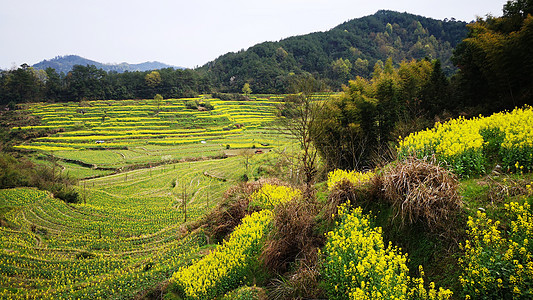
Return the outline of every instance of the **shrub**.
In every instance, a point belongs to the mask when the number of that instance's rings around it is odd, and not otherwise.
[[[213,110],[214,108],[214,107],[209,101],[205,101],[203,102],[199,102],[198,105],[199,106],[203,107],[209,111]]]
[[[186,100],[188,101],[184,101],[184,105],[186,108],[187,109],[197,110],[198,108],[198,104],[199,104],[197,100],[196,101],[194,100]]]
[[[274,209],[273,229],[262,253],[262,260],[269,271],[273,273],[281,274],[288,271],[290,264],[297,260],[312,260],[316,255],[317,246],[320,245],[321,238],[314,234],[315,218],[314,220],[315,213],[312,211],[313,207],[299,198],[289,198],[289,201],[279,203]]]
[[[363,181],[341,180],[335,183],[333,188],[328,195],[327,202],[323,209],[323,216],[327,225],[331,226],[333,223],[336,215],[337,215],[339,206],[345,203],[352,203],[353,205],[360,206],[366,210],[371,210],[382,211],[382,201],[380,201],[381,187],[376,177],[372,177],[372,179],[368,181]],[[328,180],[329,183],[331,181],[331,177]]]
[[[254,286],[252,287],[248,286],[244,286],[237,289],[226,294],[222,299],[223,300],[266,300],[267,298],[266,292],[261,288]]]
[[[63,200],[69,203],[77,203],[79,200],[78,192],[73,187],[75,180],[62,174],[57,174],[53,168],[43,165],[36,165],[24,158],[17,159],[6,153],[0,153],[0,188],[8,188],[26,186],[36,187],[43,190],[47,190],[53,193],[55,197]]]
[[[401,215],[403,225],[421,223],[427,225],[431,231],[436,232],[444,230],[448,230],[449,219],[457,213],[462,205],[462,201],[458,192],[458,183],[456,177],[451,173],[445,169],[437,165],[424,160],[414,159],[407,160],[390,165],[384,169],[383,173],[379,175],[378,181],[381,184],[382,196],[387,202],[391,204],[396,212],[396,215]]]
[[[171,280],[176,283],[178,292],[187,298],[198,299],[212,299],[236,287],[243,282],[245,276],[254,265],[257,264],[257,257],[263,244],[264,238],[271,226],[272,212],[268,210],[265,210],[260,212],[256,212],[244,218],[242,224],[235,228],[228,241],[217,247],[215,251],[209,254],[199,261],[188,267],[182,267],[173,275]]]
[[[204,220],[207,224],[208,230],[211,236],[216,240],[220,241],[233,231],[236,226],[240,224],[243,218],[250,213],[248,207],[250,195],[261,187],[260,183],[252,182],[248,182],[231,188],[224,193],[224,198],[222,202],[218,204],[217,209],[213,210]]]
[[[467,231],[469,238],[463,246],[465,253],[464,257],[459,260],[463,270],[460,279],[465,294],[476,299],[531,299],[533,295],[533,242],[533,217],[530,206],[526,203],[522,205],[513,202],[505,205],[506,212],[504,225],[487,217],[485,213],[478,211],[475,218],[469,217],[467,224],[469,229]]]
[[[70,187],[59,187],[57,190],[53,189],[51,190],[54,194],[54,196],[68,203],[78,203],[80,199],[77,191]]]
[[[327,233],[327,242],[323,249],[322,271],[326,292],[330,299],[448,299],[453,292],[440,288],[436,290],[434,284],[430,283],[428,291],[424,286],[423,278],[411,278],[406,264],[407,256],[401,253],[399,249],[391,245],[385,246],[381,233],[381,227],[373,228],[368,217],[362,214],[362,208],[350,210],[348,205],[342,205],[339,209],[339,223],[336,229]]]

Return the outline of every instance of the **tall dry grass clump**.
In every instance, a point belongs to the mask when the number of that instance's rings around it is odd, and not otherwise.
[[[384,168],[383,172],[376,177],[374,184],[381,186],[382,198],[393,206],[395,213],[395,217],[400,216],[403,225],[411,225],[417,223],[421,223],[426,226],[430,231],[435,232],[447,231],[452,217],[459,212],[462,205],[461,197],[458,192],[458,183],[457,179],[453,174],[437,164],[424,160],[411,158]]]
[[[264,248],[262,255],[263,261],[270,272],[275,273],[282,274],[288,270],[290,264],[297,260],[307,260],[314,256],[317,244],[320,244],[321,237],[314,232],[315,220],[315,213],[309,205],[299,199],[296,198],[288,202],[280,204],[274,209],[273,231],[270,236]]]
[[[319,272],[317,267],[318,255],[318,249],[323,246],[324,237],[316,231],[316,210],[315,205],[309,203],[311,199],[293,198],[292,200],[277,205],[274,209],[273,229],[268,238],[261,255],[261,260],[270,274],[286,276],[287,280],[275,280],[271,281],[270,299],[285,299],[308,298],[319,294]]]
[[[256,210],[256,209],[250,207],[250,197],[254,192],[259,190],[265,184],[271,184],[282,185],[282,181],[275,179],[263,179],[258,181],[242,183],[242,184],[231,187],[225,193],[222,200],[217,206],[217,208],[210,212],[203,220],[201,226],[207,227],[207,233],[217,241],[221,241],[225,238],[232,232],[234,228],[240,224],[242,219]]]

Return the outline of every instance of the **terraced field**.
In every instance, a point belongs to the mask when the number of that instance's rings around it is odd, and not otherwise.
[[[11,128],[19,131],[44,130],[50,133],[15,147],[30,152],[34,162],[61,166],[62,171],[79,179],[78,190],[81,200],[80,204],[66,204],[47,192],[29,188],[0,190],[0,299],[129,299],[169,279],[179,268],[208,253],[211,246],[201,232],[190,233],[182,224],[199,219],[216,206],[227,189],[241,181],[244,174],[251,178],[258,178],[259,169],[276,161],[277,149],[293,148],[293,139],[277,130],[272,124],[282,96],[261,95],[246,101],[224,101],[203,96],[195,99],[168,99],[158,103],[153,100],[103,101],[50,104],[42,103],[30,105],[27,109],[41,120],[41,126]],[[209,111],[187,109],[186,103],[208,103],[214,108]],[[261,155],[240,155],[246,153],[253,154],[260,149]]]
[[[16,131],[39,130],[47,130],[53,133],[33,140],[15,148],[42,152],[59,159],[65,171],[79,178],[89,178],[111,172],[117,172],[141,165],[145,167],[172,162],[201,159],[225,156],[228,149],[255,148],[268,149],[285,145],[291,142],[288,136],[280,133],[272,124],[276,117],[276,107],[283,101],[283,96],[262,95],[253,97],[248,101],[225,101],[204,96],[190,99],[168,99],[158,103],[154,100],[96,101],[51,104],[45,103],[32,104],[27,109],[41,120],[41,125],[12,128]],[[188,103],[195,103],[212,106],[212,110],[186,108]],[[84,165],[83,170],[72,164]],[[318,94],[318,99],[326,96]]]
[[[188,264],[202,253],[202,247],[206,242],[201,234],[189,234],[181,225],[185,220],[183,201],[183,191],[187,193],[186,207],[187,221],[196,220],[216,205],[225,190],[236,183],[246,170],[241,157],[231,157],[226,159],[171,164],[88,180],[80,183],[79,190],[84,200],[81,204],[69,205],[52,197],[48,193],[30,188],[0,190],[0,209],[3,216],[0,228],[0,298],[14,299],[23,298],[83,298],[87,299],[128,298],[170,277],[180,266]],[[252,172],[269,158],[268,154],[251,158]]]
[[[224,101],[203,96],[199,98],[187,99],[167,99],[158,104],[154,100],[94,101],[75,103],[46,104],[42,103],[32,105],[28,108],[31,113],[41,119],[42,125],[19,127],[14,130],[47,129],[58,131],[54,135],[40,138],[27,145],[19,146],[24,149],[63,150],[82,149],[115,148],[119,149],[141,145],[172,145],[191,144],[215,140],[228,136],[240,135],[268,124],[274,120],[276,106],[280,104],[280,98],[273,99],[252,97],[250,101]],[[191,109],[186,106],[189,102],[212,105],[213,110]],[[262,137],[258,136],[258,144]],[[263,133],[259,131],[255,135]]]

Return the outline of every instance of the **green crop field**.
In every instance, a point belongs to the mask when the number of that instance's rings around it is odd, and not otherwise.
[[[3,215],[0,238],[0,279],[0,298],[105,298],[131,298],[140,291],[145,290],[170,277],[180,266],[189,264],[192,259],[199,256],[205,242],[201,234],[188,234],[181,225],[186,220],[182,193],[187,192],[186,212],[188,221],[195,221],[217,204],[225,190],[239,181],[246,168],[242,157],[235,156],[225,159],[170,164],[87,180],[80,182],[78,189],[82,199],[80,204],[70,205],[51,197],[50,193],[30,188],[0,190],[0,209]],[[254,156],[250,162],[250,175],[270,157],[266,154]]]
[[[282,96],[259,95],[248,101],[225,101],[204,96],[193,99],[168,99],[156,104],[154,100],[98,101],[52,104],[44,103],[32,104],[27,107],[28,112],[40,120],[41,125],[11,128],[15,131],[39,131],[48,133],[14,147],[29,154],[34,163],[49,165],[56,170],[79,180],[76,187],[80,200],[78,204],[67,204],[47,192],[31,188],[0,189],[0,299],[78,298],[85,299],[133,298],[167,280],[182,266],[188,266],[196,259],[207,254],[212,247],[201,232],[188,232],[183,223],[199,220],[217,205],[228,188],[241,182],[243,177],[258,179],[263,168],[276,164],[279,151],[294,151],[294,139],[275,127],[276,107],[283,100]],[[186,109],[186,101],[209,102],[214,108],[210,111]]]
[[[157,104],[155,100],[91,101],[52,104],[46,103],[31,104],[26,109],[41,121],[40,125],[11,128],[15,131],[46,130],[51,133],[14,147],[22,150],[37,151],[54,157],[70,175],[80,179],[93,177],[134,168],[188,160],[198,160],[225,156],[228,150],[248,148],[270,149],[291,143],[290,137],[282,133],[272,124],[276,117],[277,106],[283,101],[283,96],[260,95],[250,97],[249,101],[230,101],[215,99],[205,96],[183,99],[166,99]],[[213,109],[209,111],[187,108],[186,103],[209,103]]]
[[[263,128],[275,119],[276,107],[281,101],[272,101],[267,97],[263,98],[253,97],[248,101],[227,101],[201,96],[200,98],[186,99],[167,99],[156,105],[155,100],[101,101],[94,101],[75,103],[47,104],[43,103],[29,105],[28,110],[35,116],[39,116],[42,125],[13,128],[13,130],[47,129],[55,131],[53,135],[39,138],[26,145],[19,145],[21,149],[48,150],[47,146],[57,150],[63,147],[67,150],[77,149],[120,148],[151,144],[176,145],[188,143],[198,143],[202,141],[214,141],[228,135],[243,134],[259,128]],[[186,108],[185,103],[195,101],[199,103],[209,103],[214,108],[210,111]],[[259,132],[254,133],[260,136]]]

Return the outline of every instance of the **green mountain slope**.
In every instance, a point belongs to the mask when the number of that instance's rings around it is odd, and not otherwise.
[[[376,62],[380,60],[383,62],[390,57],[397,63],[403,60],[428,58],[441,60],[444,70],[449,74],[455,71],[450,59],[453,49],[467,35],[466,23],[453,20],[442,21],[405,13],[381,10],[372,15],[348,21],[328,31],[292,37],[276,42],[265,42],[236,53],[228,53],[203,66],[201,70],[207,73],[218,87],[224,91],[239,92],[246,81],[250,83],[253,91],[261,93],[285,92],[292,76],[307,72],[325,80],[327,84],[334,88],[338,88],[350,78],[370,75]]]

